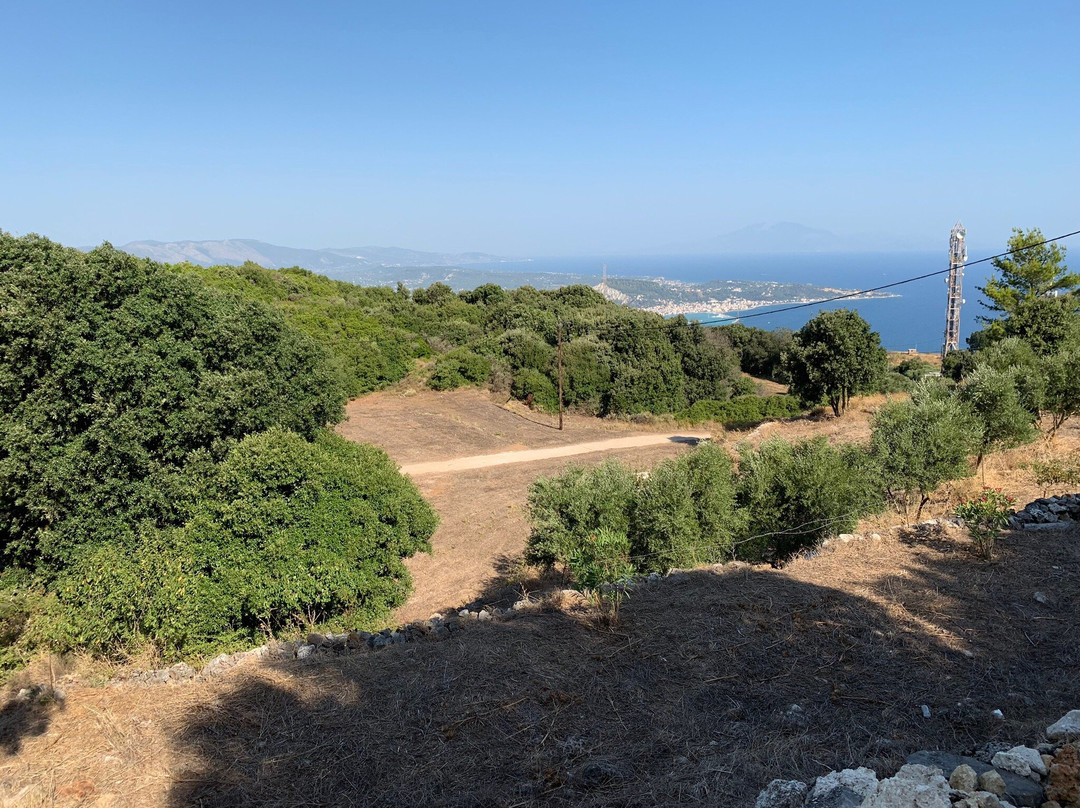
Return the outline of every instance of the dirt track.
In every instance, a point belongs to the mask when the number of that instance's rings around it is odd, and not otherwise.
[[[414,476],[437,473],[446,473],[519,463],[531,463],[542,460],[635,448],[673,443],[693,445],[710,437],[708,433],[684,432],[674,433],[647,434],[538,449],[521,450],[405,465],[401,467],[402,472]]]
[[[431,554],[420,554],[406,561],[415,585],[408,602],[394,614],[395,621],[422,619],[450,607],[461,607],[505,581],[519,584],[518,563],[529,533],[525,512],[528,488],[537,477],[560,473],[570,462],[595,463],[614,456],[642,469],[681,452],[709,434],[700,430],[651,432],[624,424],[569,414],[563,432],[556,429],[556,418],[511,404],[507,408],[480,390],[461,390],[448,393],[420,392],[405,395],[389,390],[349,402],[346,421],[338,429],[347,438],[376,444],[388,452],[414,480],[441,517]]]

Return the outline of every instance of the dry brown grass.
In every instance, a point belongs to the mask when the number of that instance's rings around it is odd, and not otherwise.
[[[995,564],[978,563],[960,532],[938,529],[831,547],[779,570],[744,565],[680,574],[632,593],[614,630],[599,626],[589,606],[575,599],[505,623],[471,626],[446,642],[409,645],[310,666],[291,664],[249,666],[216,681],[179,687],[72,687],[65,706],[34,708],[36,727],[14,738],[8,730],[0,778],[11,795],[27,787],[58,805],[745,805],[772,776],[810,778],[831,768],[865,763],[886,774],[917,748],[967,749],[987,739],[1030,740],[1075,702],[1080,651],[1070,606],[1080,595],[1080,534],[1008,535]],[[1059,604],[1049,609],[1031,598],[1036,587]],[[931,706],[933,718],[922,719],[921,704]],[[993,708],[1005,712],[1004,723],[990,717]]]
[[[219,680],[180,686],[93,685],[108,669],[65,685],[69,696],[61,704],[7,704],[0,709],[0,805],[64,806],[405,805],[461,806],[746,805],[771,777],[810,778],[832,768],[866,764],[887,775],[915,749],[935,747],[964,752],[984,740],[1034,741],[1048,723],[1077,705],[1080,650],[1073,605],[1080,601],[1080,532],[1007,534],[993,563],[978,562],[961,530],[890,531],[900,516],[888,514],[860,526],[884,538],[831,546],[778,570],[741,565],[684,573],[633,592],[612,628],[579,598],[550,599],[537,611],[504,623],[470,626],[445,642],[412,644],[311,665],[266,663],[241,666]],[[454,534],[467,553],[470,530],[499,531],[498,516],[471,515],[466,506],[516,507],[527,480],[467,477],[431,481],[437,507],[462,512]],[[1026,501],[1043,493],[1018,467],[1043,451],[1065,452],[1080,446],[1080,430],[1072,424],[1049,449],[1038,444],[991,457],[985,480]],[[730,440],[827,434],[833,441],[865,438],[876,400],[860,400],[845,418],[792,421]],[[958,497],[983,485],[981,476],[944,489],[926,513],[948,513]],[[540,586],[528,571],[499,569],[526,588]],[[509,523],[514,541],[524,544],[525,522],[518,512]],[[478,597],[497,599],[503,582],[496,575]],[[1052,600],[1048,607],[1032,599],[1036,588]],[[646,465],[657,458],[643,453],[633,460]]]

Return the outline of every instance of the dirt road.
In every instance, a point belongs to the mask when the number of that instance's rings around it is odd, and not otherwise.
[[[444,460],[415,463],[403,466],[401,470],[410,476],[471,470],[516,463],[526,463],[571,456],[661,445],[668,443],[694,445],[710,437],[707,433],[682,431],[677,433],[644,434],[544,448],[510,451]]]
[[[405,562],[413,577],[414,590],[406,604],[395,613],[392,623],[412,620],[489,595],[504,580],[517,578],[517,562],[526,546],[529,528],[525,510],[529,487],[536,478],[560,473],[571,461],[590,465],[615,456],[637,469],[648,469],[661,460],[679,455],[708,434],[701,430],[650,432],[649,427],[568,414],[564,431],[555,428],[558,419],[495,400],[485,392],[474,389],[440,393],[429,391],[383,391],[349,402],[346,421],[337,428],[344,437],[381,446],[408,473],[440,516],[441,523],[432,540],[432,552],[412,557]]]

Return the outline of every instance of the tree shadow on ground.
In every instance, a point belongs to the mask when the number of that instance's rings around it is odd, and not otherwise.
[[[1030,741],[1076,701],[1080,643],[1071,618],[1030,599],[1035,586],[1060,603],[1075,603],[1080,591],[1080,539],[1043,544],[1023,536],[1002,551],[1009,557],[995,565],[978,565],[966,554],[894,546],[896,564],[883,568],[890,551],[859,559],[872,547],[848,549],[860,564],[798,562],[781,571],[739,566],[677,574],[632,592],[615,627],[604,627],[585,606],[551,604],[506,622],[468,625],[443,642],[422,641],[310,664],[280,663],[223,682],[214,701],[193,706],[176,720],[171,737],[185,773],[170,788],[172,806],[413,805],[448,806],[551,806],[750,805],[759,789],[773,777],[810,779],[831,769],[864,764],[889,774],[913,751],[930,747],[964,752],[987,740]]]
[[[58,705],[51,702],[43,703],[32,699],[8,701],[0,710],[0,750],[10,755],[20,753],[24,738],[42,735],[47,731]]]

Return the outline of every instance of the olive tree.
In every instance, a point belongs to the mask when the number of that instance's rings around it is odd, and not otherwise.
[[[896,506],[906,514],[914,501],[918,502],[917,519],[934,490],[944,481],[971,475],[968,456],[977,446],[982,435],[979,423],[969,408],[952,396],[935,395],[924,383],[915,390],[912,400],[887,403],[875,414],[871,439],[871,451],[881,472],[886,493]]]

